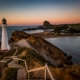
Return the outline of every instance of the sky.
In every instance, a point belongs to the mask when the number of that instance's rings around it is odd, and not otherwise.
[[[7,24],[10,25],[42,25],[45,20],[50,22],[52,24],[69,24],[76,23],[80,23],[80,0],[0,0],[0,24],[2,24],[2,18],[5,17],[7,21]]]

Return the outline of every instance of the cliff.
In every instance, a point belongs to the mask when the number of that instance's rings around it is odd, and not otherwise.
[[[12,33],[11,37],[9,42],[11,43],[15,43],[17,46],[18,41],[19,41],[23,39],[25,39],[26,40],[24,44],[29,43],[29,44],[32,48],[34,50],[41,56],[46,60],[48,61],[53,65],[57,67],[62,66],[65,64],[72,64],[71,60],[69,60],[66,54],[58,48],[45,40],[39,37],[35,37],[28,34],[22,31],[16,31]],[[23,43],[22,41],[21,43]]]

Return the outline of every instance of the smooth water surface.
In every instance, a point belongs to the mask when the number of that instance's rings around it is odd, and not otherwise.
[[[40,33],[45,31],[43,30],[26,30],[28,31],[23,31],[30,34],[35,33]]]
[[[79,63],[80,65],[80,36],[75,36],[71,37],[63,37],[55,38],[51,38],[45,39],[48,41],[59,48],[66,53],[68,54],[66,55],[72,55],[72,61],[75,63]]]

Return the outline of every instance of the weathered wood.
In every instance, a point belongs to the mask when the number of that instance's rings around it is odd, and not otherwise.
[[[46,63],[45,66],[52,80],[54,80],[54,79]]]
[[[28,67],[26,61],[24,61],[25,63],[25,67],[28,72]]]
[[[46,80],[46,74],[47,76],[46,72],[47,74],[47,70],[51,78],[51,80],[55,80],[54,79],[51,73],[47,64],[44,64],[46,65],[42,67],[29,70],[28,69],[27,65],[26,60],[20,59],[21,58],[17,58],[14,56],[10,58],[14,59],[12,60],[17,60],[17,64],[18,64],[18,60],[20,60],[24,62],[25,63],[25,67],[28,75],[28,80],[30,79],[30,72],[32,72],[40,70],[45,70],[44,73],[45,71],[44,78]],[[7,56],[6,58],[8,58]],[[17,66],[16,65],[16,67],[17,67]]]
[[[44,67],[36,68],[37,69],[28,70],[28,74],[30,72],[32,72],[40,70],[45,69],[45,65]]]
[[[25,61],[25,60],[18,58],[14,58],[12,59],[22,60],[20,61]]]
[[[47,72],[45,67],[45,71],[44,78],[46,80],[46,77],[47,73],[45,72]]]

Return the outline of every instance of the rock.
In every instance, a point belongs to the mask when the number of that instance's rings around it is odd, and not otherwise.
[[[62,51],[58,48],[47,41],[39,37],[34,37],[24,32],[20,31],[16,31],[12,33],[10,40],[11,43],[16,42],[17,42],[22,39],[23,39],[27,40],[30,45],[31,45],[34,50],[46,60],[50,62],[51,64],[56,66],[56,67],[60,65],[66,64],[70,64],[68,65],[72,64],[71,60],[68,60],[67,57],[63,51]]]
[[[72,59],[72,56],[71,55],[66,58],[68,59]]]
[[[51,24],[50,25],[49,21],[44,21],[43,24],[43,26],[47,27],[45,28],[50,28]]]
[[[11,39],[10,37],[9,43],[14,43],[12,42],[18,41],[22,39],[27,39],[30,35],[22,31],[16,31],[18,30],[14,31],[11,35]]]
[[[23,29],[23,31],[32,30],[37,30],[37,28],[26,28],[28,29]]]
[[[42,26],[40,26],[36,29],[47,29],[51,28],[52,25],[51,25],[49,21],[44,21]]]
[[[28,42],[27,40],[23,39],[19,40],[18,43],[17,41],[15,45],[27,47],[32,49],[32,47]]]

